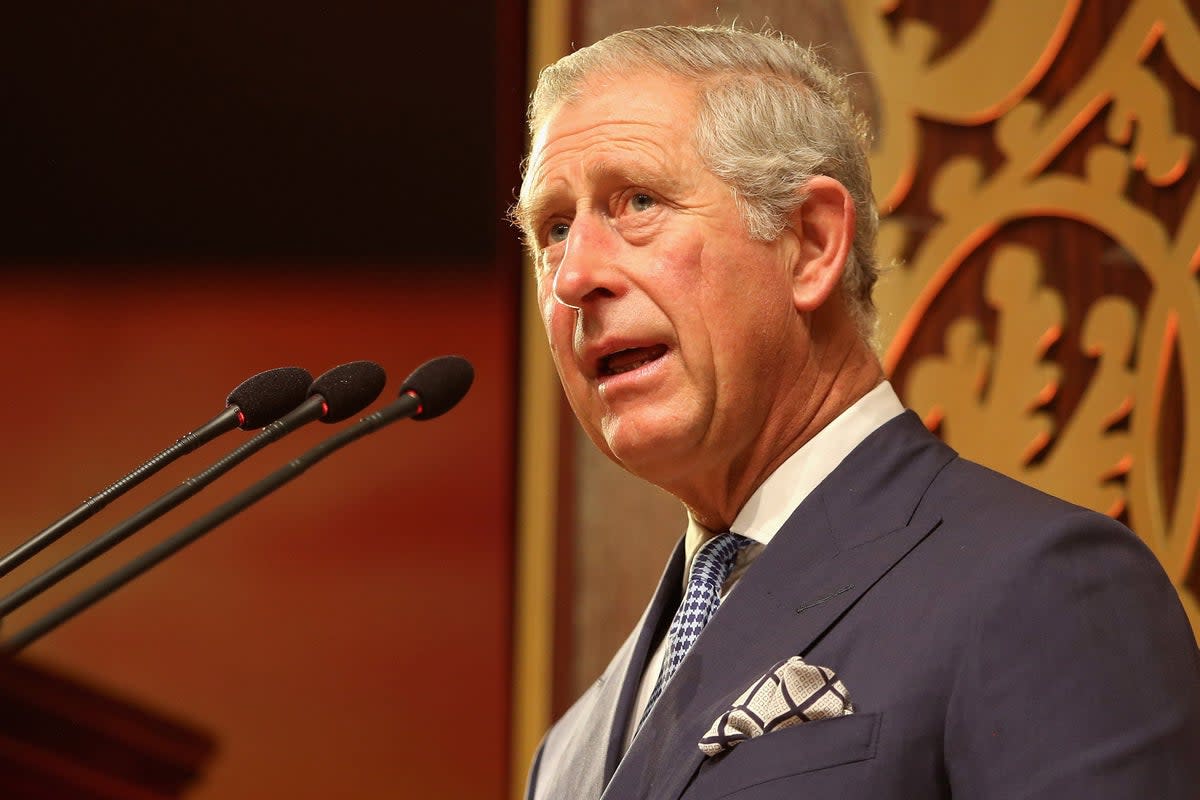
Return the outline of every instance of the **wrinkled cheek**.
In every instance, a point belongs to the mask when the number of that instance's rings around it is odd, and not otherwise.
[[[544,288],[540,281],[538,287],[539,309],[541,318],[548,335],[552,336],[557,303]]]
[[[621,436],[621,419],[609,410],[602,410],[597,424],[584,423],[585,431],[597,448],[610,457],[620,461],[624,453],[619,452],[621,448],[619,440]]]
[[[575,325],[575,310],[560,304],[551,294],[547,293],[539,296],[539,305],[543,324],[553,348],[569,349],[572,345]]]
[[[560,338],[551,338],[551,354],[566,397],[577,417],[583,419],[592,411],[591,406],[595,404],[592,387],[579,369],[569,342],[565,342]]]
[[[559,310],[558,304],[551,298],[549,301],[543,301],[541,311],[542,320],[552,355],[556,362],[566,363],[572,356],[572,327],[570,323]]]

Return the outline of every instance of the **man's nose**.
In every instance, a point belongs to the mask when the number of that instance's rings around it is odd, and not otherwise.
[[[616,296],[619,290],[620,273],[616,260],[620,247],[620,238],[608,221],[593,213],[584,213],[577,216],[570,226],[562,257],[554,274],[553,292],[555,299],[561,304],[578,309],[599,298]]]

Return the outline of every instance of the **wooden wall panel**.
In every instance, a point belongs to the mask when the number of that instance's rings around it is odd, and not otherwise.
[[[1152,0],[1132,2],[1062,0],[1040,4],[987,3],[973,17],[926,2],[903,2],[888,16],[859,3],[847,7],[878,87],[883,135],[872,156],[877,193],[888,216],[881,227],[880,254],[899,263],[879,288],[885,361],[904,398],[962,454],[1052,493],[1125,520],[1157,554],[1199,631],[1194,564],[1200,529],[1200,460],[1195,459],[1200,375],[1200,197],[1195,152],[1200,130],[1199,4]]]

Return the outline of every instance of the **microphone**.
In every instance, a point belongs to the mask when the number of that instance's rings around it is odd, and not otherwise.
[[[300,474],[341,447],[394,421],[408,417],[418,420],[432,419],[449,411],[464,397],[473,382],[474,370],[466,359],[456,356],[445,356],[427,362],[412,373],[402,386],[399,398],[383,408],[361,419],[352,426],[327,439],[133,560],[123,567],[16,634],[0,646],[0,653],[15,653],[118,589]]]
[[[328,422],[340,421],[364,409],[378,396],[386,382],[386,375],[379,365],[370,361],[356,361],[334,367],[312,382],[307,399],[291,411],[263,428],[261,432],[198,475],[189,478],[127,519],[16,590],[0,599],[0,616],[7,615],[67,576],[78,570],[183,502],[264,447],[303,425],[318,419]]]
[[[226,398],[227,408],[194,431],[186,434],[171,445],[58,520],[0,559],[0,577],[6,575],[124,494],[182,456],[223,434],[239,427],[246,430],[262,427],[297,406],[304,400],[312,379],[310,372],[297,367],[282,367],[257,374],[237,386]]]

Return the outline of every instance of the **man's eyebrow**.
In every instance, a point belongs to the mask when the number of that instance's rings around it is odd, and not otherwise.
[[[520,196],[513,210],[513,215],[518,223],[527,231],[532,232],[533,225],[546,214],[553,203],[553,193],[535,190],[526,196]]]
[[[537,231],[533,229],[540,221],[554,213],[557,206],[565,202],[566,192],[565,181],[558,179],[548,186],[540,187],[535,187],[526,195],[520,196],[514,210],[514,216],[526,231],[536,237]]]
[[[680,180],[672,176],[671,172],[662,165],[647,166],[641,163],[617,158],[607,158],[596,161],[586,169],[588,179],[596,183],[615,180],[625,184],[663,191],[676,190],[681,184]]]
[[[651,168],[622,159],[606,158],[588,164],[585,168],[585,179],[594,186],[602,186],[607,183],[617,182],[661,192],[678,192],[684,183],[663,168]],[[513,214],[519,224],[528,230],[538,221],[551,213],[552,208],[559,203],[563,194],[559,185],[544,189],[534,189],[526,196],[518,198]]]

